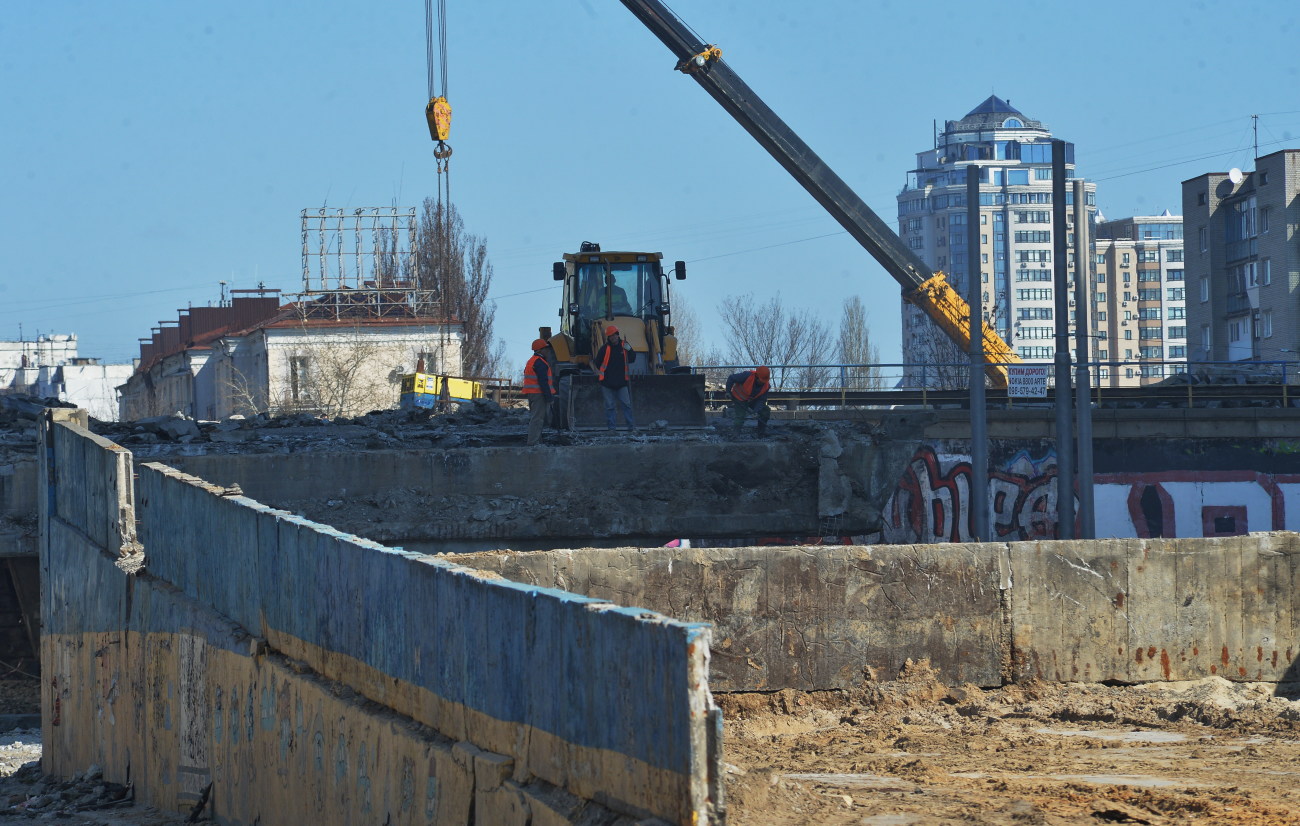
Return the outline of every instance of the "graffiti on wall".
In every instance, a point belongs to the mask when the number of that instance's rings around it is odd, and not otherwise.
[[[971,541],[970,488],[971,468],[969,456],[939,454],[926,445],[915,453],[895,491],[885,506],[880,541],[890,544],[958,542]],[[1007,541],[1054,538],[1056,530],[1056,458],[1053,450],[1037,458],[1022,450],[989,475],[989,497],[990,527],[996,539]]]
[[[1300,474],[1271,474],[1247,470],[1217,471],[1163,471],[1099,474],[1094,475],[1096,534],[1099,538],[1204,537],[1242,535],[1250,531],[1300,530]],[[866,540],[891,544],[962,542],[971,541],[970,456],[939,453],[927,445],[916,452],[884,509],[882,531]],[[989,524],[995,541],[1017,541],[1057,537],[1056,453],[1050,447],[1039,457],[1022,450],[989,472]]]

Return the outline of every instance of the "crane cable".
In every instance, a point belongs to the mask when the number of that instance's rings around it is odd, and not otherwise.
[[[432,0],[425,0],[426,36],[426,53],[429,101],[426,107],[426,118],[432,139],[437,143],[434,152],[439,177],[438,202],[442,203],[445,190],[447,203],[450,203],[449,188],[450,184],[449,165],[452,150],[447,141],[451,119],[451,107],[447,100],[448,72],[446,25],[446,0],[437,0],[436,20],[437,34],[437,66],[435,70],[435,13]]]

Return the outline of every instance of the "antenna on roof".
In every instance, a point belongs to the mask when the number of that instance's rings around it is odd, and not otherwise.
[[[220,306],[225,306],[226,304],[227,294],[226,289],[228,282],[223,280],[219,281],[220,289]]]

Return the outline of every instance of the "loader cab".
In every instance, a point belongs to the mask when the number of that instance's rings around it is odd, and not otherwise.
[[[564,261],[553,266],[553,277],[564,282],[560,329],[572,343],[573,361],[580,363],[590,356],[603,342],[603,335],[594,331],[609,324],[618,326],[628,344],[639,353],[660,352],[670,319],[668,279],[662,268],[662,254],[639,252],[602,252],[597,244],[584,243],[579,253],[564,255]],[[685,277],[684,262],[678,262],[673,272],[680,279]],[[651,367],[652,359],[639,360],[642,366]]]

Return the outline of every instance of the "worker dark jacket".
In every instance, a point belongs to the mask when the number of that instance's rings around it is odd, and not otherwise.
[[[522,393],[526,395],[539,394],[548,398],[554,394],[555,390],[549,362],[539,354],[535,353],[526,364]]]
[[[770,388],[770,382],[763,382],[758,379],[755,371],[742,371],[729,376],[726,383],[726,389],[736,400],[747,403],[757,402],[765,399]]]
[[[598,352],[592,363],[598,375],[600,384],[612,390],[618,389],[628,385],[630,378],[629,363],[635,358],[635,354],[626,342],[620,339],[619,347],[614,347],[608,340]]]

